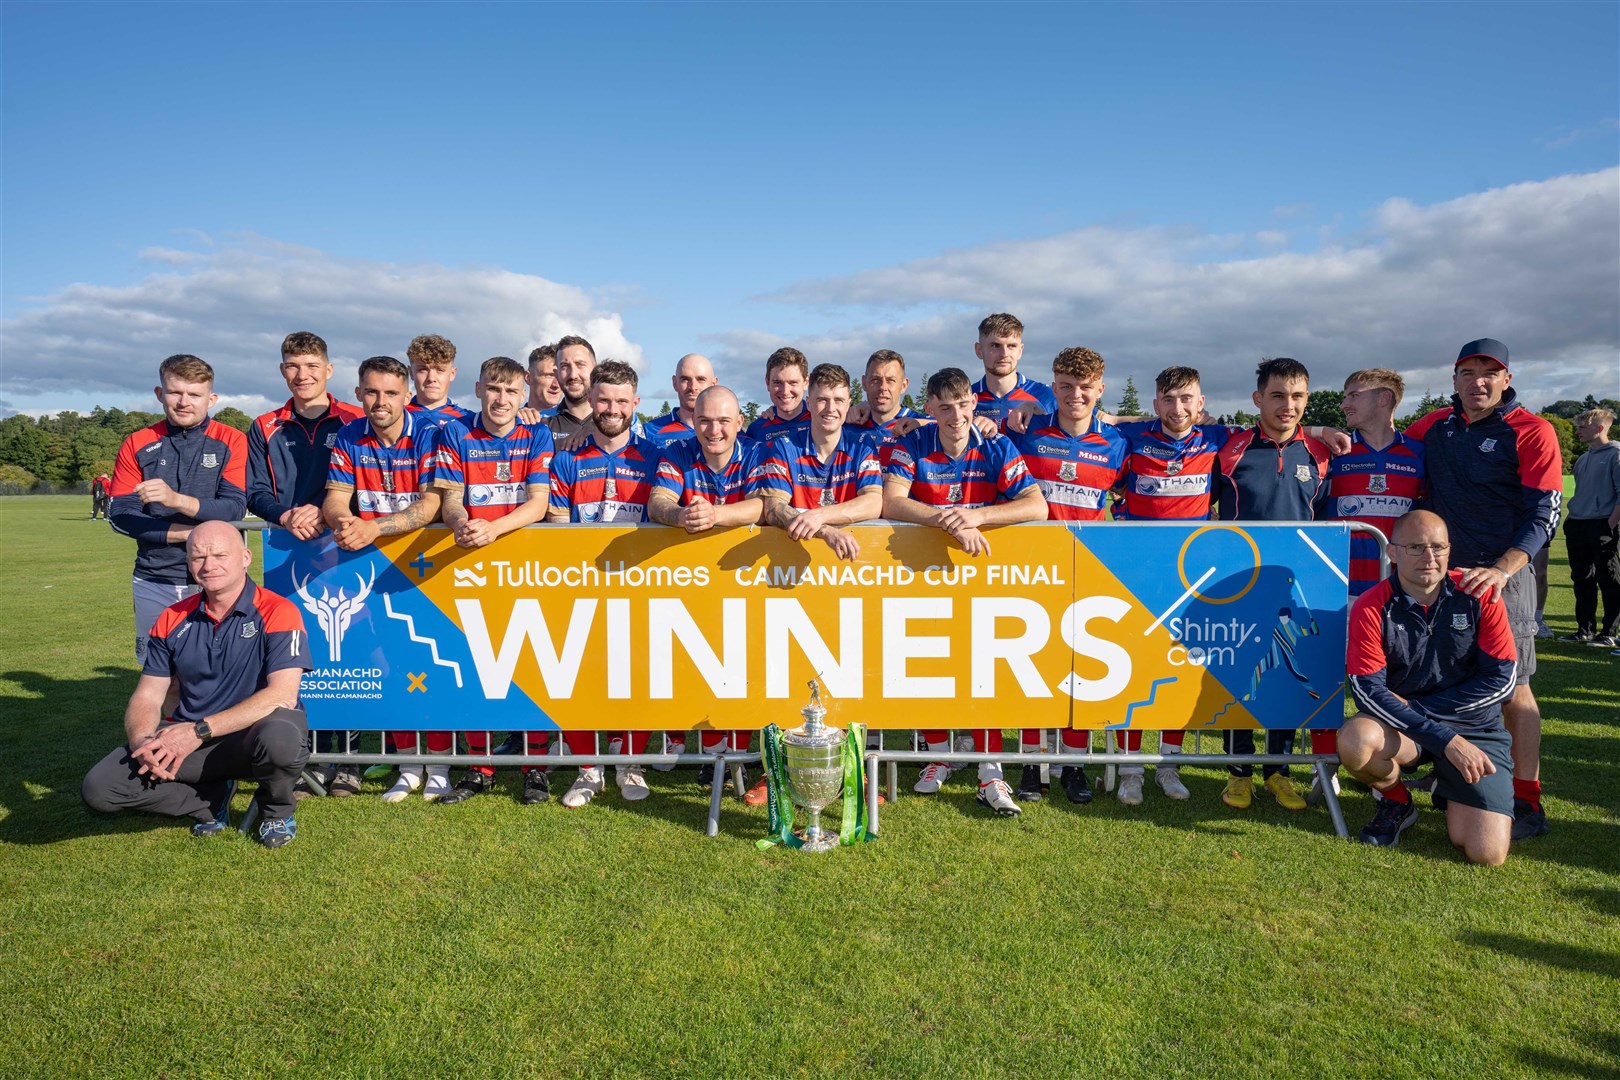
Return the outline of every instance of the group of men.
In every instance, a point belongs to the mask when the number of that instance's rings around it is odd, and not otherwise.
[[[574,335],[532,351],[526,365],[498,356],[480,365],[472,410],[450,401],[456,349],[437,334],[412,340],[405,362],[379,355],[360,364],[355,408],[326,390],[333,369],[321,338],[301,331],[283,341],[281,371],[293,396],[242,435],[209,419],[213,372],[197,357],[169,357],[160,371],[165,420],[125,442],[111,483],[113,524],[138,542],[134,589],[141,682],[126,718],[127,740],[85,778],[85,801],[101,809],[139,808],[192,816],[199,836],[224,828],[231,792],[218,782],[233,764],[260,780],[261,836],[270,844],[293,836],[293,787],[308,754],[293,672],[309,666],[297,609],[246,580],[247,550],[226,523],[250,511],[306,542],[328,531],[349,551],[441,520],[463,548],[483,547],[511,530],[544,522],[651,522],[691,532],[761,523],[854,560],[860,544],[848,525],[881,518],[941,529],[970,556],[989,553],[993,526],[1043,520],[1355,520],[1387,536],[1397,572],[1382,579],[1375,539],[1352,540],[1350,673],[1360,712],[1337,745],[1348,769],[1379,794],[1379,809],[1361,839],[1391,845],[1416,818],[1402,772],[1428,756],[1452,839],[1475,861],[1500,862],[1509,841],[1547,832],[1539,788],[1539,715],[1528,681],[1535,668],[1535,589],[1528,564],[1556,528],[1562,470],[1552,429],[1515,399],[1507,347],[1492,338],[1469,342],[1456,358],[1453,402],[1398,433],[1393,419],[1405,386],[1392,369],[1357,370],[1343,385],[1348,431],[1303,428],[1310,373],[1294,359],[1266,359],[1256,370],[1256,425],[1240,428],[1210,422],[1196,369],[1169,367],[1157,376],[1151,420],[1103,413],[1104,359],[1089,348],[1066,348],[1053,359],[1049,385],[1021,373],[1023,324],[1004,312],[983,319],[974,348],[983,376],[948,367],[928,377],[921,414],[903,405],[909,386],[903,356],[883,349],[868,358],[855,407],[849,373],[782,347],[765,364],[771,407],[745,428],[738,399],[697,353],[680,358],[672,383],[677,405],[641,425],[637,373]],[[459,803],[493,788],[493,759],[451,784],[446,766],[404,765],[383,798]],[[998,762],[979,765],[977,802],[1002,817],[1043,796],[1041,769],[1026,765],[1015,788]],[[932,794],[952,775],[947,731],[921,730],[918,743],[942,756],[922,770],[914,790]],[[1263,788],[1290,811],[1306,807],[1285,766],[1266,765]],[[606,787],[602,768],[585,766],[560,801],[575,809]],[[1253,801],[1252,766],[1233,764],[1222,799],[1239,810]],[[1085,769],[1069,765],[1056,779],[1071,802],[1093,799]],[[257,652],[228,680],[207,666],[245,641]],[[317,782],[334,795],[359,793],[360,776],[333,766]],[[1122,768],[1117,797],[1131,806],[1143,801],[1144,769]],[[621,765],[615,779],[626,800],[649,795],[642,769]],[[642,751],[650,732],[610,732],[609,753]],[[1168,798],[1188,798],[1177,767],[1159,766],[1155,780]],[[702,748],[747,747],[745,731],[703,731]],[[527,767],[524,802],[549,798],[547,770]],[[427,732],[425,757],[451,751],[453,732]],[[976,752],[1004,751],[1000,730],[974,732]],[[1233,755],[1253,755],[1252,731],[1227,733]],[[551,736],[529,731],[512,748],[544,753]],[[575,754],[595,753],[596,732],[565,735]],[[1289,753],[1293,732],[1267,732],[1267,754]],[[1088,732],[1063,731],[1064,749],[1083,754]],[[1333,753],[1335,731],[1313,732],[1313,751]],[[415,732],[393,732],[391,747],[415,752]],[[469,754],[492,753],[483,734],[465,735]],[[1161,751],[1179,752],[1181,732],[1161,732]],[[767,801],[763,777],[744,796],[754,806]],[[1040,745],[1045,732],[1024,730],[1020,750]],[[1126,731],[1124,750],[1140,750],[1140,731]],[[684,749],[685,733],[668,732],[669,749]]]

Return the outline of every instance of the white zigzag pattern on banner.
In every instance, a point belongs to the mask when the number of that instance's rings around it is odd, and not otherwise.
[[[397,614],[392,607],[390,594],[384,592],[383,596],[386,615],[405,623],[411,641],[425,644],[429,646],[434,664],[451,668],[454,673],[457,687],[461,688],[463,684],[460,663],[442,660],[439,656],[436,641],[431,638],[419,636],[416,632],[413,618],[407,614]]]

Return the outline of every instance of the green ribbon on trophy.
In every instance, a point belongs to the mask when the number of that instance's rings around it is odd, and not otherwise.
[[[790,848],[801,848],[804,842],[793,833],[793,811],[780,744],[781,734],[780,728],[774,722],[762,730],[762,767],[765,771],[767,782],[768,836],[755,842],[760,850],[779,845]]]

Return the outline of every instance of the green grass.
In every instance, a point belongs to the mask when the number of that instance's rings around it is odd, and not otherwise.
[[[364,798],[302,803],[296,844],[271,853],[237,835],[201,843],[161,818],[91,816],[77,798],[81,774],[120,739],[122,707],[133,684],[128,542],[84,519],[83,498],[0,499],[6,617],[0,623],[0,1040],[7,1076],[428,1075],[463,1069],[495,1075],[963,1076],[1620,1075],[1620,662],[1597,650],[1546,642],[1536,683],[1546,718],[1543,770],[1552,835],[1518,847],[1501,870],[1471,868],[1449,849],[1439,817],[1428,812],[1396,850],[1340,842],[1320,809],[1293,817],[1262,798],[1248,814],[1224,809],[1215,772],[1187,769],[1192,802],[1172,805],[1151,784],[1142,808],[1048,800],[1007,822],[976,811],[967,781],[884,808],[882,840],[820,858],[753,849],[764,815],[728,797],[719,840],[703,838],[704,801],[687,772],[653,775],[654,798],[632,808],[610,793],[584,811],[517,805],[515,781],[456,809]],[[1561,633],[1573,629],[1567,569],[1556,560],[1548,617]],[[1371,813],[1363,792],[1344,798],[1353,830]]]

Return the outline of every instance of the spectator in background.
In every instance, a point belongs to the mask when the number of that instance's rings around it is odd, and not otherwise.
[[[536,410],[542,420],[558,407],[564,395],[557,374],[557,351],[554,345],[546,344],[533,349],[528,356],[528,374],[529,396],[526,407]]]
[[[1620,445],[1611,441],[1608,434],[1615,419],[1614,412],[1602,407],[1584,411],[1575,417],[1576,433],[1589,449],[1574,462],[1575,491],[1566,511],[1565,534],[1575,598],[1576,632],[1564,640],[1613,649],[1616,645],[1616,623],[1620,616],[1620,502]],[[1602,620],[1597,617],[1599,595],[1602,600]]]
[[[92,480],[92,520],[106,516],[108,508],[111,479],[106,473],[100,473]]]
[[[242,518],[246,506],[248,444],[242,432],[211,419],[208,412],[217,403],[212,366],[194,355],[176,353],[159,364],[160,385],[153,390],[163,408],[165,420],[130,434],[119,447],[111,487],[110,519],[114,529],[137,540],[133,585],[136,660],[144,664],[148,631],[165,608],[199,591],[188,572],[185,545],[193,527],[207,520],[234,521]]]

